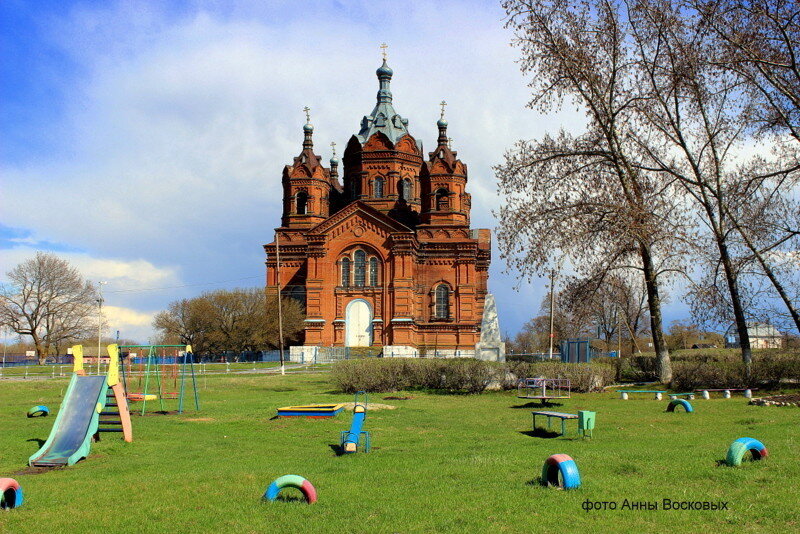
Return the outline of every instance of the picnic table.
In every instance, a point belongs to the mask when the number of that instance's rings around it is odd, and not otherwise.
[[[565,421],[571,419],[578,419],[578,414],[573,414],[549,411],[532,411],[533,423],[533,429],[535,432],[536,426],[536,416],[538,415],[547,417],[548,431],[551,427],[551,422],[552,418],[557,418],[561,420],[561,435],[565,435],[566,433]]]

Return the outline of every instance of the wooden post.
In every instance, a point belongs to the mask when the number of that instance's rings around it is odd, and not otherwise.
[[[275,241],[276,245],[276,277],[277,299],[279,330],[280,369],[282,375],[285,375],[284,353],[283,338],[282,311],[280,279],[280,273],[279,232],[276,231],[276,237]]]

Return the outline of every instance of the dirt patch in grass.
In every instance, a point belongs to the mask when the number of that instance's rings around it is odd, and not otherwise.
[[[35,475],[45,473],[51,471],[57,470],[61,470],[66,468],[66,466],[50,467],[36,467],[30,466],[17,472],[11,473],[12,476],[21,475]]]
[[[189,418],[185,419],[186,421],[191,422],[210,422],[215,421],[215,419],[210,417],[200,417],[198,418]]]
[[[388,397],[383,397],[383,400],[410,400],[414,398],[413,396],[406,396],[402,397],[398,396],[386,396]]]
[[[385,404],[377,403],[373,403],[369,402],[368,405],[368,411],[391,410],[396,409],[396,406]],[[354,409],[355,403],[353,402],[343,403],[346,410],[350,410]]]
[[[777,395],[759,398],[750,400],[750,404],[755,405],[760,405],[764,406],[768,405],[787,406],[800,406],[800,394],[788,394],[784,395]]]

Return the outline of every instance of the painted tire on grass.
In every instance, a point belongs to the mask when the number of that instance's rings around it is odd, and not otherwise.
[[[732,443],[727,452],[726,459],[727,466],[740,466],[744,458],[748,451],[751,453],[753,460],[760,460],[768,456],[768,450],[761,442],[753,438],[745,437],[736,440]]]
[[[560,487],[566,490],[580,488],[581,482],[577,465],[571,457],[565,454],[555,454],[546,459],[542,469],[541,483],[546,486]],[[561,481],[559,481],[559,473],[561,476]]]
[[[18,507],[22,505],[24,500],[22,488],[17,481],[11,478],[0,478],[0,509],[9,509]]]
[[[317,498],[317,494],[313,485],[302,476],[294,475],[284,475],[272,482],[262,498],[272,501],[276,500],[281,490],[288,487],[299,489],[304,495],[308,504],[316,502]]]
[[[675,412],[676,407],[680,406],[684,408],[685,412],[689,413],[693,412],[693,408],[690,402],[684,399],[675,399],[670,402],[667,408],[666,412]]]
[[[28,410],[27,415],[28,418],[35,417],[41,417],[49,415],[49,408],[40,404],[39,406],[35,406]]]

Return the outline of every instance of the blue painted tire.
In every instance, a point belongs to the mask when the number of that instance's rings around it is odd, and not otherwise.
[[[28,410],[27,415],[28,418],[37,417],[45,417],[49,415],[49,408],[40,404],[39,406],[35,406]]]
[[[666,412],[674,412],[676,407],[680,406],[683,407],[686,413],[693,413],[693,408],[690,402],[684,399],[675,399],[669,402]]]
[[[546,459],[542,469],[541,483],[546,486],[551,487],[558,487],[567,490],[580,488],[581,483],[580,474],[576,463],[571,457],[565,454],[555,454]],[[561,481],[559,481],[559,473],[561,476]]]
[[[754,461],[760,460],[768,456],[768,450],[760,441],[753,438],[743,437],[734,441],[729,448],[726,455],[726,464],[733,467],[740,466],[747,453],[750,452]]]
[[[0,478],[0,509],[12,509],[23,505],[24,499],[22,488],[16,480],[11,478]]]

